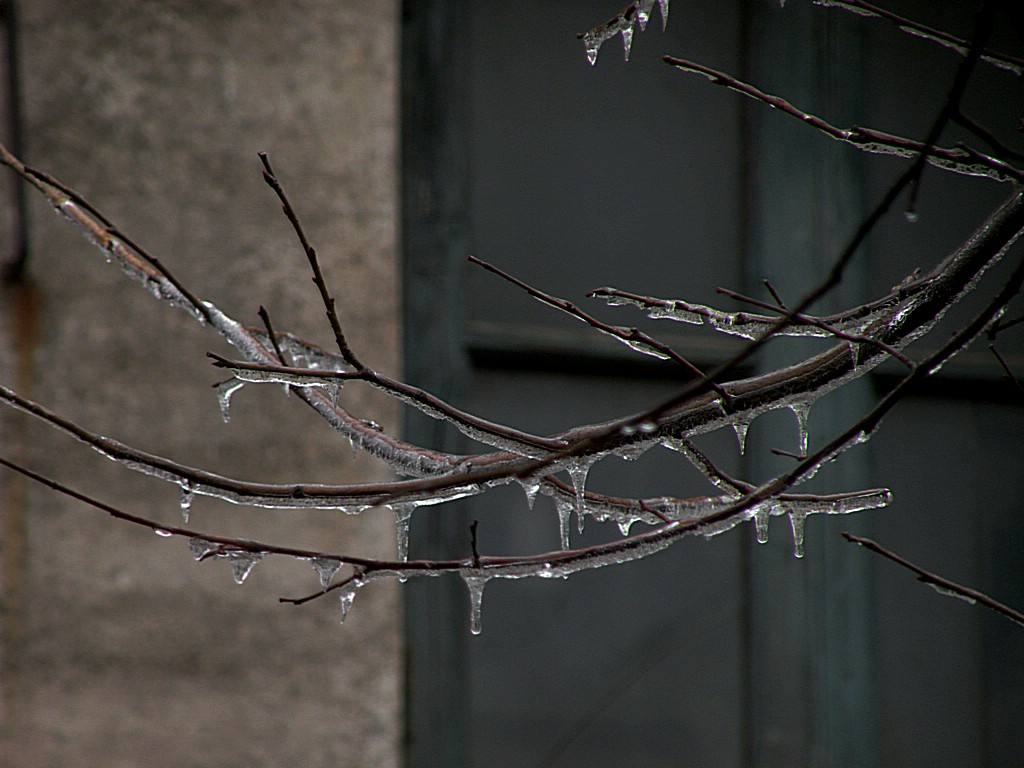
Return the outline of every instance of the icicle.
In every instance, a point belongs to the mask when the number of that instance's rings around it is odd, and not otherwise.
[[[158,528],[153,530],[158,536],[165,537],[169,537],[173,536],[173,533],[167,530]]]
[[[755,523],[756,537],[759,544],[766,544],[768,541],[768,532],[771,507],[766,504],[755,506],[753,518]]]
[[[194,499],[194,492],[191,485],[186,479],[180,482],[180,505],[183,518],[186,524],[189,520],[189,514],[192,503]]]
[[[479,635],[482,629],[481,620],[481,611],[483,591],[486,584],[490,577],[474,575],[469,575],[469,573],[463,573],[462,577],[469,591],[471,604],[470,623],[470,630],[472,634]]]
[[[587,59],[591,66],[596,65],[599,50],[605,38],[601,36],[601,30],[591,30],[584,34],[583,38]]]
[[[567,471],[570,476],[576,497],[576,508],[577,514],[581,516],[585,504],[584,499],[586,478],[592,463],[592,459],[575,458],[570,461],[566,468]]]
[[[851,366],[855,369],[857,369],[859,362],[859,358],[860,344],[856,342],[851,341],[847,342],[847,347],[850,357]]]
[[[623,537],[628,537],[632,526],[636,522],[637,518],[629,517],[619,519],[618,524],[620,532]]]
[[[519,481],[525,493],[528,506],[529,509],[533,509],[537,496],[540,490],[541,484],[539,480],[531,477]]]
[[[562,550],[568,550],[570,545],[569,521],[573,506],[571,503],[561,498],[555,498],[555,504],[559,522],[560,538]]]
[[[621,33],[623,41],[625,61],[629,61],[634,29],[633,28],[633,21],[631,18],[629,21],[621,25]]]
[[[255,565],[260,560],[264,557],[264,553],[260,552],[253,552],[241,550],[232,550],[225,555],[230,561],[233,577],[236,583],[240,585],[244,582]]]
[[[323,558],[317,557],[310,560],[311,564],[318,576],[324,592],[328,589],[329,585],[335,574],[340,570],[342,563],[332,558]]]
[[[344,623],[350,611],[357,590],[360,585],[357,581],[353,581],[341,588],[339,597],[341,612],[340,623]]]
[[[341,388],[341,384],[332,384],[328,389],[331,401],[332,406],[336,411],[338,407],[338,401],[339,395]]]
[[[410,503],[403,503],[391,505],[395,517],[396,525],[396,534],[398,559],[403,562],[407,561],[408,555],[409,532],[411,516],[417,505]]]
[[[215,385],[222,419],[227,424],[230,420],[230,401],[233,394],[235,392],[243,386],[243,382],[235,378],[231,378],[219,383]]]
[[[796,417],[798,428],[798,456],[806,456],[808,449],[808,432],[807,423],[810,405],[804,402],[798,402],[789,404],[789,407]]]
[[[746,438],[749,426],[749,422],[745,421],[735,421],[732,425],[738,440],[740,454],[744,455]]]
[[[658,0],[662,18],[663,26],[663,32],[667,28],[667,24],[669,9],[669,0]]]
[[[801,558],[804,556],[804,537],[806,516],[806,512],[790,509],[789,515],[793,533],[794,553],[794,557]]]
[[[202,538],[196,537],[189,538],[189,548],[193,555],[196,561],[200,561],[210,553],[218,549],[216,545]]]
[[[636,11],[636,17],[641,31],[644,31],[649,20],[652,9],[654,4],[654,0],[639,0],[635,3]]]

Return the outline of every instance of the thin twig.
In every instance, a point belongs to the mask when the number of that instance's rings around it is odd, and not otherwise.
[[[232,371],[239,379],[259,381],[255,378],[246,378],[245,372],[276,375],[298,386],[303,386],[303,382],[363,381],[435,418],[446,420],[469,437],[494,446],[496,441],[503,447],[525,452],[529,455],[542,454],[563,448],[566,444],[565,440],[534,435],[503,425],[491,422],[458,409],[424,390],[391,378],[372,369],[364,368],[354,371],[335,371],[290,367],[230,360],[209,351],[206,355],[213,360],[215,366]]]
[[[25,165],[24,172],[59,191],[78,206],[86,211],[102,224],[107,234],[123,243],[158,271],[191,305],[209,323],[210,317],[208,308],[180,282],[172,272],[141,246],[118,229],[111,221],[80,193],[64,184],[45,172]]]
[[[1024,393],[1024,387],[994,344],[990,343],[988,347],[1000,364],[1004,371],[1007,378],[1019,392]]]
[[[1024,626],[1024,614],[997,601],[983,593],[957,583],[924,569],[905,559],[872,540],[843,532],[843,537],[850,541],[878,554],[917,574],[919,581],[930,585],[941,591],[966,600],[972,603],[979,603],[1023,626]]]
[[[258,155],[264,167],[263,178],[278,196],[284,213],[296,234],[313,272],[313,280],[319,291],[340,353],[347,363],[357,370],[365,368],[346,342],[335,307],[335,301],[330,293],[323,276],[315,250],[308,241],[302,226],[282,186],[273,171],[266,152],[259,152]]]
[[[911,20],[869,3],[862,0],[816,0],[816,5],[839,8],[864,16],[872,16],[890,21],[902,30],[917,37],[933,41],[951,49],[963,56],[968,54],[971,43],[950,34]],[[1024,74],[1024,60],[1013,56],[984,49],[979,56],[981,60],[1018,75]]]
[[[916,174],[911,184],[910,197],[906,211],[910,214],[916,214],[916,203],[919,193],[921,180],[924,168],[924,160],[938,141],[947,124],[960,109],[960,104],[975,66],[992,31],[997,4],[994,0],[987,0],[978,12],[975,28],[969,47],[956,73],[953,84],[943,106],[923,142],[924,146],[918,160],[915,164]],[[969,154],[977,161],[981,158],[992,159],[970,150]]]
[[[705,76],[714,84],[723,86],[796,118],[830,138],[846,143],[862,151],[908,157],[922,156],[928,162],[944,170],[972,175],[983,175],[1002,181],[1024,181],[1024,171],[1009,164],[980,154],[972,162],[972,155],[965,150],[936,147],[934,143],[938,136],[935,132],[935,125],[945,125],[945,120],[937,120],[925,141],[918,141],[863,127],[839,128],[816,116],[802,110],[783,98],[765,93],[754,86],[726,73],[692,61],[666,56],[663,61],[681,70]],[[973,64],[976,58],[970,58],[961,65]],[[963,90],[958,80],[955,87],[958,92]]]
[[[481,561],[478,549],[478,542],[477,537],[479,522],[478,520],[474,520],[470,526],[471,540],[471,546],[473,567],[479,570]]]
[[[725,288],[718,288],[716,292],[729,297],[771,311],[777,311],[786,315],[794,324],[814,326],[826,332],[839,339],[850,342],[874,346],[902,363],[911,370],[916,366],[915,362],[894,347],[878,339],[858,334],[850,334],[832,326],[818,318],[801,314],[789,313],[773,289],[772,293],[779,306],[776,307],[770,304]]]
[[[1003,157],[1011,158],[1018,161],[1024,161],[1024,153],[1018,152],[1007,146],[1001,141],[989,130],[965,114],[959,107],[952,116],[952,120],[959,123],[987,143]]]
[[[268,336],[274,349],[276,355],[282,366],[289,366],[289,362],[281,348],[278,339],[271,322],[269,314],[263,305],[259,305],[258,314],[264,324]]]
[[[538,300],[586,323],[597,330],[621,341],[634,350],[663,359],[669,359],[684,366],[688,371],[705,380],[705,374],[698,367],[663,343],[634,328],[625,328],[607,324],[590,315],[568,300],[557,297],[535,288],[497,267],[474,256],[469,256],[469,261],[480,266],[522,289]],[[712,380],[708,380],[709,386],[728,404],[731,400],[731,396],[726,389]]]

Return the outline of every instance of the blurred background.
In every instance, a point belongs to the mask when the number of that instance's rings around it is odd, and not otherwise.
[[[585,291],[602,286],[739,310],[716,287],[763,297],[765,277],[792,303],[822,278],[857,226],[909,161],[857,153],[784,116],[660,61],[666,53],[733,73],[839,126],[864,125],[921,140],[942,108],[961,57],[888,23],[797,1],[674,2],[666,32],[656,11],[624,62],[620,38],[607,41],[592,68],[576,35],[621,11],[620,4],[446,0],[398,3],[245,0],[80,2],[5,1],[4,141],[21,144],[26,161],[77,189],[200,295],[252,325],[262,303],[278,326],[330,347],[331,335],[298,245],[261,177],[256,151],[267,151],[316,245],[350,340],[370,363],[493,420],[542,434],[639,410],[672,394],[688,379],[669,364],[636,355],[465,262],[471,253],[617,324],[642,326],[706,369],[739,348],[735,339],[586,301]],[[1024,635],[1006,619],[936,594],[905,571],[841,539],[844,529],[872,537],[926,568],[1024,607],[1020,395],[982,344],[959,357],[894,411],[871,441],[822,471],[805,489],[826,492],[885,486],[895,494],[890,508],[808,523],[805,558],[794,559],[789,525],[776,517],[764,546],[747,525],[710,540],[690,539],[643,562],[559,579],[490,583],[483,599],[483,634],[469,635],[469,597],[457,577],[362,589],[343,628],[333,597],[297,609],[275,602],[317,588],[310,566],[267,557],[239,588],[223,562],[195,564],[186,549],[0,473],[2,621],[0,692],[4,765],[471,766],[1011,766],[1024,750]],[[227,353],[222,342],[127,281],[8,175],[2,179],[0,257],[18,266],[0,289],[0,381],[98,432],[192,465],[248,480],[354,482],[390,477],[276,388],[243,388],[222,424],[205,351]],[[1007,184],[925,170],[914,223],[896,209],[876,230],[819,312],[848,308],[883,294],[918,266],[926,270],[959,245],[1011,191]],[[557,549],[558,520],[549,498],[529,511],[517,486],[422,511],[413,516],[411,557],[467,556],[473,519],[484,554],[512,554]],[[177,488],[128,472],[63,436],[7,410],[0,412],[3,453],[126,510],[180,521]],[[394,550],[392,516],[380,510],[356,518],[243,509],[197,498],[191,523],[208,531],[387,558]],[[620,496],[705,495],[713,490],[680,456],[660,449],[629,463],[609,458],[592,469],[587,488]],[[698,442],[726,472],[756,483],[788,465],[769,449],[797,450],[796,419],[776,412],[753,422],[742,455],[734,434],[710,434]],[[1021,76],[980,65],[965,98],[964,111],[1020,150]],[[429,448],[481,451],[455,432],[352,386],[342,394],[352,411]],[[815,404],[809,422],[812,449],[854,422],[902,371],[889,365]],[[892,12],[968,39],[973,31],[975,2],[885,2]],[[793,340],[770,345],[742,374],[771,370],[823,346]],[[1024,55],[1020,20],[1006,3],[990,47]],[[1000,337],[999,350],[1019,376],[1024,370],[1021,327]],[[590,522],[574,546],[618,538],[618,528]],[[942,144],[968,137],[953,127]]]

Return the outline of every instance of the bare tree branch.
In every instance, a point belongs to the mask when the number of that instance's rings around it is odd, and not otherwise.
[[[997,601],[985,594],[952,581],[920,567],[903,558],[872,540],[844,532],[843,537],[850,541],[878,554],[917,574],[918,580],[933,587],[942,594],[963,599],[972,604],[981,604],[1019,624],[1024,626],[1024,614]]]
[[[899,29],[911,35],[937,43],[953,50],[963,56],[967,56],[971,42],[911,20],[869,3],[862,0],[814,0],[815,5],[838,8],[863,16],[885,19],[896,25]],[[981,60],[1019,76],[1024,73],[1024,59],[984,49],[980,53]]]

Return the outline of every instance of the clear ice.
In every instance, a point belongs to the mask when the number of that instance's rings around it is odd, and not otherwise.
[[[483,593],[486,583],[490,577],[477,575],[473,575],[469,572],[463,572],[462,577],[469,591],[470,601],[470,630],[472,634],[479,635],[482,629],[481,618],[481,610]]]

